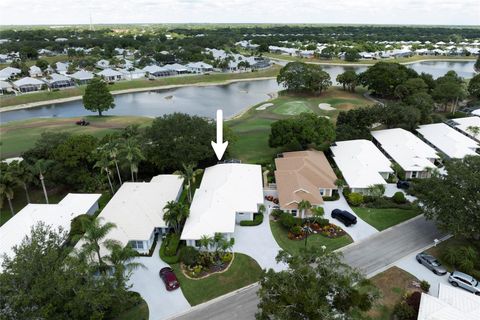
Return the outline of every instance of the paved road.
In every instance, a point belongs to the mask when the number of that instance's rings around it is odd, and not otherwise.
[[[433,243],[433,239],[439,239],[444,235],[438,231],[434,224],[420,216],[407,222],[374,235],[366,240],[359,242],[343,248],[344,259],[348,264],[361,270],[366,274],[371,274],[382,269],[400,259]],[[174,319],[189,320],[221,320],[228,319],[249,320],[254,319],[254,315],[257,309],[258,300],[256,295],[257,285],[231,295],[226,298],[202,305],[195,308],[187,314],[180,316]]]

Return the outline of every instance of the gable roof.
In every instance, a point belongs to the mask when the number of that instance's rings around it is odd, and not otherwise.
[[[470,116],[472,117],[467,117],[461,118],[451,119],[452,124],[453,123],[454,127],[458,129],[466,134],[471,136],[478,140],[480,140],[480,133],[479,133],[475,135],[467,128],[472,127],[480,127],[480,117],[474,116]]]
[[[29,77],[25,77],[23,78],[13,82],[13,85],[17,87],[23,86],[26,85],[40,85],[44,84],[44,82],[40,80],[33,78]]]
[[[77,80],[88,80],[93,79],[94,75],[92,72],[87,71],[83,70],[80,70],[68,76]]]
[[[112,77],[122,76],[122,73],[118,71],[114,70],[110,68],[107,68],[97,73],[97,75],[108,77]]]
[[[323,152],[315,151],[301,151],[293,152],[283,153],[283,157],[275,159],[276,170],[275,175],[280,207],[284,209],[296,209],[299,202],[303,200],[307,200],[313,205],[319,205],[323,203],[323,199],[320,193],[319,189],[337,189],[335,182],[337,178]]]

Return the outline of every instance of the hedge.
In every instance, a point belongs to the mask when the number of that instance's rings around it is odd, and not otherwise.
[[[180,242],[180,235],[174,234],[168,234],[164,240],[163,241],[159,252],[160,256],[161,259],[167,263],[172,264],[178,263],[179,259],[178,249]]]
[[[256,226],[260,225],[263,221],[263,214],[256,213],[255,212],[253,221],[247,221],[249,220],[242,221],[240,222],[240,226]]]

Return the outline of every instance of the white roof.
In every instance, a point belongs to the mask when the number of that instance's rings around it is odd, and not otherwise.
[[[94,74],[88,71],[82,70],[80,70],[76,72],[70,75],[68,75],[72,78],[79,80],[88,80],[93,79],[94,75]]]
[[[49,78],[44,78],[43,80],[48,82],[51,83],[58,81],[72,81],[69,77],[57,73],[53,73],[49,75],[51,77]]]
[[[168,64],[164,66],[166,68],[170,70],[177,71],[186,71],[188,70],[186,66],[176,63],[172,64]]]
[[[461,159],[468,155],[478,155],[474,150],[480,147],[477,142],[456,130],[444,123],[435,123],[437,124],[421,125],[417,130],[424,138],[449,157],[452,158]]]
[[[99,215],[98,218],[103,218],[100,223],[113,222],[116,226],[105,238],[119,241],[123,246],[127,245],[130,240],[148,240],[153,232],[155,227],[166,227],[163,217],[165,204],[170,201],[175,201],[179,195],[182,188],[183,178],[177,175],[160,175],[153,178],[150,183],[142,182],[125,182],[115,194]],[[81,240],[76,247],[81,247]]]
[[[21,70],[17,68],[10,67],[6,67],[6,68],[0,70],[0,79],[4,80],[9,78],[10,76],[21,73]]]
[[[145,74],[145,71],[141,69],[135,68],[130,70],[126,68],[124,69],[118,69],[118,71],[125,75],[138,74]]]
[[[34,73],[32,74],[42,73],[42,70],[37,66],[33,65],[29,67],[29,72],[30,74]]]
[[[26,235],[30,234],[31,228],[40,222],[52,226],[52,228],[57,229],[60,227],[65,231],[69,232],[71,220],[79,215],[87,213],[90,208],[97,202],[102,194],[68,194],[64,199],[57,204],[29,204],[16,214],[0,227],[0,259],[4,253],[11,258],[13,254],[13,247],[20,244]]]
[[[207,168],[204,173],[200,187],[196,191],[190,209],[190,214],[187,220],[180,239],[198,240],[204,235],[213,236],[216,232],[225,233],[233,233],[235,228],[236,212],[257,212],[259,204],[263,203],[262,173],[260,165],[230,163],[232,164],[220,164]]]
[[[471,320],[478,320],[480,312],[480,297],[473,294],[451,286],[442,284],[439,284],[439,293],[438,298],[424,293],[422,293],[419,310],[418,320],[450,320],[454,319]]]
[[[44,84],[44,82],[40,80],[33,78],[29,77],[25,77],[23,78],[13,82],[13,85],[17,87],[19,87],[25,85],[40,85]]]
[[[12,87],[12,85],[8,82],[4,81],[0,81],[0,89],[8,89]]]
[[[158,66],[159,65],[151,65],[144,67],[142,70],[149,73],[164,72],[169,72],[170,70],[170,69]]]
[[[114,70],[110,68],[107,68],[97,73],[97,75],[109,77],[113,77],[120,76],[123,74],[121,72]]]
[[[427,168],[436,168],[434,164],[428,159],[438,159],[439,157],[434,149],[410,132],[400,128],[396,128],[394,129],[390,129],[374,131],[371,132],[372,136],[381,144],[382,149],[402,167],[406,171],[423,171]]]
[[[214,67],[211,65],[206,63],[200,62],[191,62],[193,63],[188,63],[186,66],[189,68],[194,68],[207,69],[211,69]]]
[[[472,114],[475,115],[480,116],[480,109],[475,109],[477,110],[472,111]]]
[[[372,185],[381,184],[385,186],[386,182],[379,172],[383,172],[394,173],[391,167],[391,163],[388,159],[371,141],[365,140],[350,140],[346,141],[335,142],[336,146],[330,148],[333,154],[333,158],[338,167],[341,171],[345,180],[350,188],[367,188]]]
[[[467,128],[472,127],[480,127],[480,117],[474,116],[470,117],[466,117],[462,118],[451,119],[451,121],[455,122],[455,127],[461,131],[475,138],[475,139],[480,140],[480,133],[475,135]]]
[[[59,72],[65,71],[65,73],[68,69],[69,65],[68,61],[67,63],[63,62],[56,62],[56,70]]]

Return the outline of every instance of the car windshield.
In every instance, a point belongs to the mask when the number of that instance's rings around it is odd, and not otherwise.
[[[430,262],[432,266],[437,267],[441,265],[437,260],[431,260]]]

